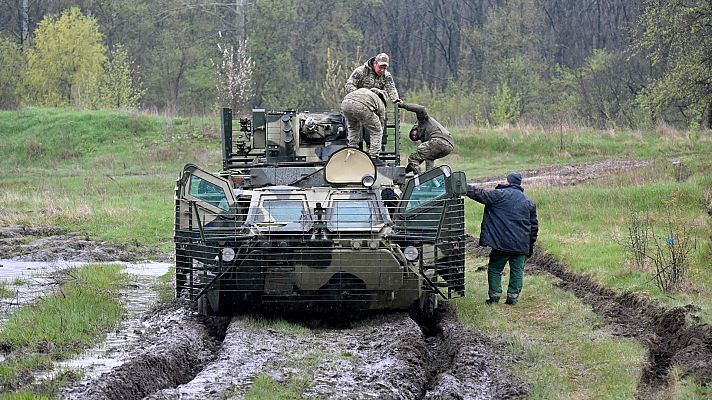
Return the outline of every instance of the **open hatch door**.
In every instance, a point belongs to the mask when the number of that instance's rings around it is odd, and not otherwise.
[[[203,243],[208,238],[217,238],[223,235],[226,228],[235,229],[237,216],[235,207],[236,201],[231,185],[228,180],[209,173],[193,165],[189,164],[184,167],[182,176],[179,180],[176,192],[177,209],[176,216],[176,233],[187,233],[194,238],[198,235]]]
[[[448,298],[464,295],[465,235],[464,202],[463,196],[466,192],[466,178],[464,172],[453,172],[449,166],[443,165],[411,178],[406,184],[402,197],[393,216],[394,224],[394,234],[421,250],[420,267],[423,276],[428,276],[428,270],[434,270],[436,278],[432,283],[434,286],[447,288],[447,294],[441,293]]]

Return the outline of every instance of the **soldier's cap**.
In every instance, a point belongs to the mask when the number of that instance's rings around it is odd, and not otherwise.
[[[521,185],[522,181],[522,176],[520,173],[516,172],[512,172],[507,175],[507,182],[512,185]]]
[[[375,58],[375,62],[379,64],[380,66],[384,67],[388,67],[389,65],[389,56],[385,53],[379,53]]]

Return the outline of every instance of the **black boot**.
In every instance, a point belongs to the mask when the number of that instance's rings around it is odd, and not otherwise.
[[[386,166],[385,162],[383,162],[380,158],[376,157],[371,157],[371,160],[376,167],[381,167]]]

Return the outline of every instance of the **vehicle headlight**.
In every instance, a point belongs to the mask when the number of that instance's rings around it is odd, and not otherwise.
[[[228,262],[233,261],[235,257],[235,253],[234,249],[228,247],[221,249],[221,255],[222,259],[224,262]]]
[[[375,182],[375,178],[371,175],[367,175],[369,174],[362,176],[361,182],[364,187],[372,187]]]
[[[407,246],[404,250],[404,254],[406,259],[412,262],[418,259],[419,253],[418,249],[416,247],[412,246]]]

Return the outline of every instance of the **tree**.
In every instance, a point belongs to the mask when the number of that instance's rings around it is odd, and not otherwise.
[[[75,7],[64,11],[60,16],[46,16],[35,31],[35,46],[28,53],[28,98],[32,103],[47,106],[64,106],[71,105],[79,107],[90,105],[92,101],[92,91],[103,72],[103,65],[106,60],[102,38],[96,19],[82,15],[79,9]]]
[[[653,119],[664,117],[669,110],[678,110],[690,125],[703,125],[712,129],[712,3],[708,0],[649,0],[644,3],[644,11],[640,18],[641,27],[636,42],[637,48],[644,52],[653,64],[661,70],[660,76],[652,80],[639,97],[640,102],[649,112]]]
[[[10,40],[0,37],[0,109],[11,109],[17,107],[20,103],[20,95],[18,91],[21,81],[18,77],[24,73],[26,62],[19,46]]]
[[[214,64],[217,80],[217,85],[218,101],[220,105],[227,106],[233,109],[235,115],[238,115],[239,111],[250,111],[241,109],[249,104],[254,95],[253,82],[253,77],[254,63],[251,58],[247,53],[247,39],[236,47],[232,45],[217,44],[222,54],[222,62],[219,64]]]
[[[93,103],[96,107],[103,108],[136,108],[144,91],[140,80],[132,75],[131,67],[133,63],[130,59],[126,50],[122,45],[117,44],[112,51],[111,58],[104,64],[104,72],[101,77],[97,80],[97,87],[95,91],[96,97]]]

